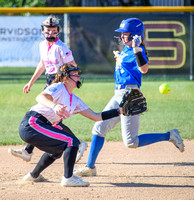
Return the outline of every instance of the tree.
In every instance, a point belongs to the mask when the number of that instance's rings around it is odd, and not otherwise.
[[[65,3],[64,0],[46,0],[46,6],[49,7],[64,7]]]
[[[46,3],[46,0],[12,0],[10,1],[0,0],[0,6],[3,7],[45,7]]]

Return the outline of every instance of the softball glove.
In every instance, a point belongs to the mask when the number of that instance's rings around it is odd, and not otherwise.
[[[146,99],[140,91],[139,89],[132,89],[128,91],[123,95],[123,97],[121,103],[120,102],[119,107],[123,108],[124,115],[127,116],[131,116],[140,114],[146,111],[147,110],[147,106]]]

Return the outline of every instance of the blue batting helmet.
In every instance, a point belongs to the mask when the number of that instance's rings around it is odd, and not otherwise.
[[[143,22],[136,18],[130,18],[123,20],[121,23],[119,28],[114,31],[116,32],[120,32],[124,33],[129,32],[134,36],[136,35],[141,36],[142,40],[144,37],[144,27]]]

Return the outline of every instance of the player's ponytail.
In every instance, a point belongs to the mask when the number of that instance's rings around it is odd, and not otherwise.
[[[61,82],[62,78],[60,74],[56,74],[55,77],[55,78],[52,82],[51,84]]]

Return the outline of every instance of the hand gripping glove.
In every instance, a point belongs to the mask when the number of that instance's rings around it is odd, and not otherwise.
[[[123,97],[121,103],[120,102],[119,107],[123,108],[124,115],[123,113],[123,115],[127,116],[131,116],[140,114],[146,111],[147,110],[147,106],[146,99],[143,95],[139,90],[140,89],[132,89],[128,91],[123,95]]]

